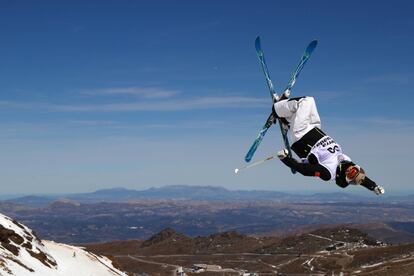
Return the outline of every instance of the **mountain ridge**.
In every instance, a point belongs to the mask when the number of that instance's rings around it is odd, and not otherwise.
[[[394,196],[382,196],[380,199],[370,194],[362,195],[339,192],[331,192],[323,193],[319,192],[312,194],[299,194],[275,191],[257,190],[231,190],[218,186],[169,185],[171,186],[155,187],[142,190],[129,189],[120,187],[105,189],[100,189],[93,192],[86,193],[82,193],[51,195],[30,195],[1,201],[17,203],[36,208],[44,207],[56,200],[70,200],[82,203],[113,202],[125,202],[137,200],[178,200],[235,201],[249,201],[264,200],[293,202],[297,201],[308,202],[378,202],[381,200],[383,202],[410,202],[414,201],[414,195]]]
[[[79,247],[63,244],[52,242],[54,241],[40,240],[38,237],[31,229],[11,218],[0,214],[0,275],[11,275],[19,276],[23,275],[42,276],[71,276],[82,270],[83,275],[92,274],[107,276],[127,276],[127,274],[115,268],[110,260],[87,251]]]
[[[254,237],[241,234],[234,231],[220,232],[208,236],[188,237],[182,240],[172,238],[183,235],[170,228],[165,229],[144,241],[130,241],[136,246],[128,246],[128,241],[93,244],[86,245],[88,249],[99,254],[113,254],[122,267],[127,267],[135,272],[139,266],[140,273],[151,275],[171,275],[173,269],[193,275],[197,274],[204,275],[309,275],[383,275],[384,270],[389,275],[411,275],[414,268],[412,253],[414,249],[414,244],[390,245],[374,239],[364,232],[348,226],[335,226],[322,228],[282,238],[270,237]],[[118,247],[129,248],[120,252]]]

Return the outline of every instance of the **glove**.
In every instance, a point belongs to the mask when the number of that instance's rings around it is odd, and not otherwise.
[[[287,157],[289,153],[287,149],[284,149],[280,150],[277,154],[278,158],[281,160]]]
[[[380,186],[376,186],[373,191],[374,191],[376,195],[380,195],[385,193],[385,192],[384,188]]]

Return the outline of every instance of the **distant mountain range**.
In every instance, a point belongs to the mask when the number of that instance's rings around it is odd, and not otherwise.
[[[89,193],[43,196],[27,196],[0,202],[0,212],[17,219],[32,228],[44,238],[67,243],[82,243],[103,241],[147,238],[165,227],[171,227],[180,232],[190,236],[206,235],[223,231],[237,231],[244,234],[274,234],[291,233],[304,228],[323,225],[350,224],[370,224],[366,231],[389,242],[414,242],[414,196],[394,197],[377,197],[368,193],[366,197],[347,193],[320,193],[312,195],[293,194],[271,191],[231,191],[220,187],[200,186],[167,186],[139,191],[121,188],[101,190]]]
[[[83,203],[114,202],[124,202],[138,200],[185,200],[208,201],[262,201],[264,200],[290,202],[384,202],[382,201],[410,202],[414,202],[414,195],[402,196],[388,196],[374,197],[369,194],[366,196],[339,192],[331,193],[319,193],[308,195],[279,192],[275,191],[255,190],[250,191],[244,190],[229,190],[221,187],[209,186],[196,186],[176,185],[157,188],[151,188],[144,190],[137,190],[121,188],[104,189],[89,193],[81,193],[61,195],[44,195],[40,196],[36,195],[25,196],[3,201],[11,202],[33,207],[42,207],[46,206],[54,201],[63,199]]]
[[[346,202],[342,200],[337,202],[327,201],[321,202],[301,201],[293,202],[262,200],[250,201],[213,201],[149,199],[141,200],[136,199],[126,202],[112,202],[82,203],[68,199],[61,199],[53,202],[44,207],[36,208],[12,202],[0,202],[0,212],[17,219],[32,228],[43,238],[68,243],[82,243],[103,241],[147,238],[164,228],[169,227],[190,236],[206,235],[223,231],[237,231],[244,234],[279,234],[297,231],[302,228],[312,227],[322,225],[345,224],[376,224],[370,227],[369,232],[387,238],[383,240],[395,242],[414,241],[414,203],[378,202]]]

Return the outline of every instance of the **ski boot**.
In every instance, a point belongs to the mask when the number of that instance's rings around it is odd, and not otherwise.
[[[272,99],[273,99],[273,103],[275,103],[281,100],[288,99],[290,95],[290,90],[285,90],[280,96],[275,94],[273,94]]]

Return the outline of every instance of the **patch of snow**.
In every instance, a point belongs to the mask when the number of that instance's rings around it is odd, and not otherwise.
[[[64,244],[56,243],[52,241],[43,241],[51,254],[56,260],[58,264],[58,273],[52,275],[99,275],[105,275],[112,276],[114,275],[125,276],[128,275],[114,268],[111,261],[107,257],[98,256],[79,247]],[[44,276],[49,274],[40,274]]]
[[[113,267],[111,260],[105,257],[98,256],[79,247],[62,244],[51,241],[41,241],[34,235],[32,230],[4,215],[0,214],[0,226],[5,228],[5,240],[1,242],[0,249],[0,275],[12,275],[19,276],[23,275],[38,276],[126,276],[128,275]]]

